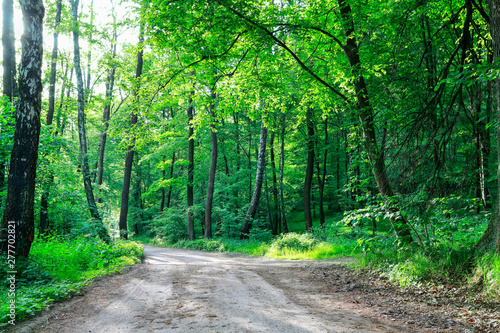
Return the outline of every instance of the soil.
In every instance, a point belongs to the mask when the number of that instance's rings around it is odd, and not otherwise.
[[[146,246],[144,263],[131,268],[119,275],[109,276],[96,281],[79,295],[58,304],[38,317],[14,327],[16,332],[107,332],[193,332],[197,333],[214,332],[281,332],[285,333],[306,332],[482,332],[500,332],[499,304],[473,303],[476,309],[467,308],[470,299],[461,303],[448,302],[450,287],[423,291],[419,289],[403,290],[378,277],[354,272],[345,265],[351,260],[347,258],[317,261],[288,261]],[[478,307],[483,311],[480,316],[476,311]]]

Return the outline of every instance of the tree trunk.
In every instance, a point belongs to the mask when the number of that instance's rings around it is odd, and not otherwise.
[[[346,43],[343,47],[344,52],[349,62],[353,76],[355,92],[356,94],[358,115],[362,128],[365,141],[365,148],[367,152],[369,161],[372,167],[375,179],[379,192],[386,200],[387,208],[391,213],[391,221],[398,239],[405,244],[413,241],[409,226],[406,220],[400,213],[399,208],[387,200],[395,195],[393,191],[386,172],[385,159],[385,154],[383,148],[379,149],[377,143],[374,116],[373,108],[370,102],[367,87],[361,69],[362,69],[354,27],[350,5],[344,0],[338,0],[341,16],[343,20],[345,35],[347,39]]]
[[[272,220],[273,230],[273,234],[275,235],[279,234],[280,224],[278,212],[279,211],[278,206],[278,190],[275,159],[274,144],[275,132],[273,131],[270,138],[270,156],[272,169],[273,185],[273,195],[274,203]]]
[[[194,117],[193,106],[193,101],[192,96],[194,95],[194,91],[192,91],[189,96],[188,101],[188,106],[187,110],[188,120],[189,133],[188,142],[188,158],[189,162],[188,167],[187,197],[187,218],[188,240],[194,240],[195,236],[194,229],[194,222],[193,213],[191,209],[193,205],[194,201],[194,160],[194,130],[192,121]]]
[[[476,248],[492,249],[500,253],[500,212],[499,214],[500,206],[500,149],[497,149],[498,164],[497,179],[497,186],[498,190],[496,207],[493,213],[487,228],[483,235],[476,245]],[[494,59],[496,62],[500,62],[500,0],[488,0],[490,17],[490,22],[491,34],[493,43]],[[500,147],[500,78],[496,78],[495,83],[496,83],[497,103],[497,147]]]
[[[257,211],[259,203],[263,181],[264,172],[265,168],[265,154],[267,139],[267,127],[265,126],[263,117],[262,116],[261,125],[259,147],[256,176],[254,189],[251,201],[244,219],[244,223],[241,230],[240,239],[248,239],[253,220]]]
[[[57,75],[56,68],[57,70],[58,46],[58,35],[57,29],[60,23],[61,18],[62,4],[62,0],[57,0],[57,4],[56,19],[55,17],[53,40],[54,41],[52,53],[50,70],[49,91],[49,102],[46,125],[51,125],[53,121],[53,117],[55,108],[55,86]]]
[[[176,152],[174,151],[172,156],[170,172],[170,178],[171,182],[173,180],[174,168],[175,160],[176,156]],[[167,203],[166,207],[167,209],[170,207],[172,191],[173,189],[172,182],[169,187],[169,189],[167,197]]]
[[[160,212],[161,214],[164,210],[165,206],[166,192],[164,187],[162,187],[161,192]],[[166,171],[163,167],[162,174],[162,179],[165,179],[166,175]],[[165,162],[165,160],[163,157],[163,162]]]
[[[94,11],[93,4],[94,0],[91,0],[90,9],[90,21],[89,26],[90,30],[89,37],[89,42],[87,60],[87,73],[86,86],[85,93],[87,97],[86,100],[89,104],[90,103],[91,95],[90,87],[91,75],[91,67],[92,55],[93,35],[93,31]]]
[[[16,71],[15,42],[13,4],[13,0],[3,0],[3,27],[2,36],[3,58],[3,95],[8,98],[9,103],[13,103],[13,100],[16,95],[16,85],[15,81]],[[5,175],[7,152],[2,150],[0,152],[0,193],[3,189],[5,184]],[[0,195],[0,202],[2,202],[3,195]]]
[[[209,110],[211,117],[210,131],[211,135],[211,161],[208,180],[206,201],[205,218],[205,228],[204,237],[207,239],[212,238],[212,217],[213,197],[214,191],[217,160],[218,153],[217,140],[215,125],[216,118],[215,117],[215,100],[216,96],[215,93],[212,93],[212,100],[209,107]]]
[[[307,162],[305,178],[304,183],[304,215],[305,221],[306,231],[310,231],[313,225],[312,223],[311,208],[311,192],[312,182],[314,170],[314,134],[315,136],[312,115],[312,110],[308,109],[306,116],[306,123],[308,131],[307,140]]]
[[[55,87],[57,72],[56,73],[57,66],[58,44],[58,34],[57,29],[60,23],[62,7],[62,0],[57,0],[56,20],[54,26],[55,31],[53,35],[54,43],[52,53],[49,86],[49,103],[46,123],[47,127],[52,125],[55,108]],[[39,223],[40,227],[39,234],[44,235],[49,227],[48,210],[48,202],[50,195],[50,188],[54,180],[54,175],[49,170],[48,181],[42,186],[44,187],[41,199],[40,215],[40,219]],[[57,133],[57,131],[51,130],[52,133]]]
[[[324,228],[325,224],[324,200],[324,191],[326,176],[327,158],[328,152],[327,148],[328,144],[328,120],[326,117],[324,121],[325,131],[325,141],[324,145],[323,166],[323,170],[322,174],[319,161],[319,149],[318,152],[318,158],[316,163],[317,165],[317,177],[319,189],[319,202],[320,218],[320,222],[321,228]]]
[[[128,151],[125,160],[124,174],[121,199],[121,205],[119,223],[120,237],[128,240],[128,233],[127,220],[129,205],[129,196],[131,177],[134,154],[135,138],[135,134],[132,134],[131,142],[128,147]],[[141,22],[139,38],[139,50],[137,54],[137,62],[135,80],[134,94],[136,106],[133,107],[138,109],[139,99],[140,79],[142,75],[143,65],[143,58],[144,28]],[[131,115],[130,128],[133,131],[138,119],[137,110],[133,110]]]
[[[110,242],[109,234],[104,226],[95,202],[94,198],[89,165],[86,133],[85,124],[85,97],[80,59],[79,36],[78,13],[78,4],[79,0],[70,0],[72,9],[72,14],[75,27],[73,31],[74,53],[74,66],[77,80],[78,96],[78,128],[80,147],[81,170],[83,177],[85,191],[90,213],[95,222],[95,225],[98,229],[98,234],[100,238],[106,242]]]
[[[116,70],[116,66],[114,62],[109,70],[108,75],[106,81],[106,88],[105,103],[102,116],[104,128],[100,136],[100,142],[98,154],[99,156],[98,160],[97,181],[97,185],[99,189],[103,182],[104,163],[106,142],[107,140],[107,132],[109,128],[109,124],[113,95],[115,75]],[[116,54],[116,42],[117,40],[116,23],[115,15],[113,15],[113,40],[111,44],[112,61],[114,61]],[[98,196],[97,201],[100,202],[100,198]]]
[[[34,237],[34,203],[36,168],[38,153],[38,147],[41,123],[40,125],[42,81],[41,77],[42,69],[43,45],[43,26],[44,8],[42,0],[27,0],[20,2],[23,15],[24,31],[22,39],[22,52],[19,79],[19,101],[16,116],[16,125],[8,181],[8,188],[5,208],[1,226],[0,239],[1,252],[12,255],[28,256]]]
[[[280,142],[280,161],[279,168],[280,172],[279,181],[279,201],[282,230],[283,233],[289,233],[288,228],[284,200],[284,186],[283,182],[284,178],[284,174],[285,148],[284,150],[285,144],[285,136],[286,122],[285,124],[286,117],[283,113],[282,120],[282,124]]]

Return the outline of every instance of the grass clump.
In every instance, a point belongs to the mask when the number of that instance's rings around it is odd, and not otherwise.
[[[15,298],[16,302],[15,317],[16,322],[21,321],[48,307],[52,302],[61,300],[76,293],[89,283],[93,278],[120,271],[126,266],[135,264],[140,262],[143,255],[143,245],[134,242],[118,240],[110,244],[106,244],[98,238],[87,238],[82,236],[74,239],[54,238],[36,239],[32,246],[28,259],[17,258],[15,270],[16,270]],[[0,327],[6,326],[11,319],[9,305],[10,301],[8,285],[4,284],[0,288]],[[8,269],[6,259],[3,255],[0,259],[0,278],[6,282]]]
[[[291,233],[287,233],[276,238],[272,243],[271,247],[271,251],[279,251],[287,249],[298,251],[308,251],[312,249],[320,242],[309,233],[303,234]]]
[[[391,282],[395,282],[404,287],[406,286],[429,283],[454,282],[465,278],[469,272],[470,267],[472,263],[472,251],[470,247],[459,245],[442,244],[430,247],[425,247],[415,244],[407,248],[399,248],[395,246],[390,246],[386,244],[384,247],[372,248],[361,257],[358,263],[358,268],[367,268],[371,270],[379,272],[383,276],[388,277]]]
[[[321,242],[317,237],[309,233],[304,234],[288,233],[277,237],[271,244],[269,250],[265,255],[270,258],[298,260],[300,259],[305,260],[326,259],[352,255],[361,251],[355,247],[357,243],[355,239],[339,237],[329,239]]]
[[[488,297],[494,299],[500,299],[500,254],[496,253],[487,253],[478,258],[474,276],[471,280],[471,285],[481,285],[483,293]]]

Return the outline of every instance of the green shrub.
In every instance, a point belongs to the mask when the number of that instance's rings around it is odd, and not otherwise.
[[[318,240],[310,234],[306,233],[307,234],[288,233],[278,237],[272,242],[271,247],[271,251],[275,250],[280,251],[288,249],[288,250],[303,251],[307,251],[311,250],[318,244]]]
[[[192,240],[194,241],[183,240],[176,243],[172,245],[172,247],[204,251],[213,252],[225,252],[226,248],[225,244],[221,240],[207,239]]]

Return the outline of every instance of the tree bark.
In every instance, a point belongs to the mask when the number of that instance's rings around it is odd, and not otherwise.
[[[129,205],[129,196],[131,177],[134,154],[135,138],[135,134],[132,134],[131,142],[128,147],[128,151],[125,160],[124,174],[121,199],[121,205],[119,223],[120,237],[128,240],[128,233],[127,220]],[[141,22],[139,38],[139,50],[137,54],[137,62],[135,79],[134,96],[135,97],[134,102],[138,105],[139,101],[140,77],[141,79],[143,68],[143,54],[144,32],[144,28]],[[133,131],[138,119],[137,110],[133,110],[131,115],[130,126],[131,130]],[[134,106],[135,109],[138,106]]]
[[[188,136],[188,158],[189,162],[188,167],[187,197],[187,218],[188,240],[194,240],[195,236],[194,229],[194,222],[193,213],[191,209],[193,205],[194,201],[194,136],[193,138],[194,132],[193,123],[192,123],[194,116],[193,101],[192,96],[194,95],[194,91],[192,91],[189,96],[188,101],[187,116],[188,114],[188,125],[189,129]]]
[[[51,61],[49,87],[49,103],[46,123],[47,127],[52,125],[55,108],[55,87],[57,72],[56,74],[58,53],[58,35],[57,29],[60,23],[62,7],[62,0],[57,0],[56,18],[54,26],[55,31],[53,35],[53,47]],[[44,189],[42,194],[40,208],[40,219],[39,224],[40,228],[39,233],[44,236],[49,226],[48,211],[48,203],[50,195],[50,188],[54,180],[54,175],[49,171],[48,179],[47,183],[43,185]],[[57,131],[51,130],[52,133],[57,133]]]
[[[40,129],[40,124],[42,81],[41,77],[43,52],[43,26],[44,8],[42,0],[23,0],[21,6],[23,15],[24,31],[22,39],[22,51],[19,80],[19,101],[16,116],[16,125],[8,181],[8,188],[5,208],[1,226],[0,239],[1,252],[11,255],[16,254],[22,256],[28,256],[34,237],[34,202],[36,169]]]
[[[307,138],[307,162],[305,178],[304,183],[304,215],[305,221],[306,231],[310,231],[313,225],[312,223],[311,208],[311,192],[312,182],[314,170],[314,155],[315,157],[314,148],[314,129],[312,117],[312,110],[308,109],[306,116],[306,123],[308,131]]]
[[[249,207],[245,216],[244,223],[241,230],[240,239],[248,239],[253,220],[257,211],[259,204],[264,175],[265,165],[265,153],[267,141],[267,127],[265,126],[263,117],[262,116],[260,135],[258,156],[256,176],[254,189],[251,201]]]
[[[206,201],[205,218],[205,226],[204,237],[207,239],[212,238],[212,217],[213,199],[215,183],[215,179],[218,153],[217,138],[215,126],[215,100],[216,96],[215,93],[212,93],[212,100],[209,107],[209,111],[211,116],[210,132],[211,136],[211,161],[208,180]]]
[[[497,199],[497,203],[487,228],[480,240],[476,244],[476,248],[480,248],[491,249],[497,252],[500,252],[500,177],[500,149],[497,149],[498,165],[497,176],[498,174],[497,185],[498,190]],[[500,59],[500,0],[488,0],[490,17],[490,26],[493,45],[494,61],[499,63]],[[497,102],[497,147],[500,147],[500,78],[496,78],[495,81],[496,86]]]
[[[103,223],[96,205],[94,198],[89,165],[86,133],[85,124],[85,94],[84,90],[80,59],[79,36],[78,13],[78,4],[79,0],[70,0],[72,9],[72,14],[75,27],[73,31],[74,53],[74,67],[77,80],[78,96],[78,128],[80,147],[81,170],[83,177],[85,191],[90,213],[95,222],[95,226],[99,229],[97,231],[100,238],[106,242],[110,242],[110,237]]]

